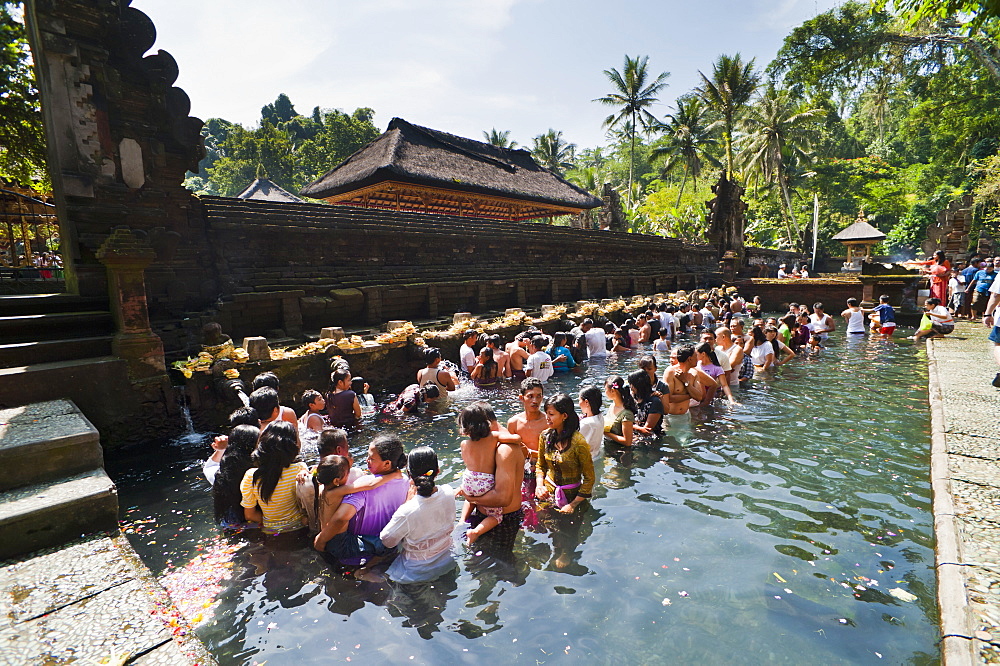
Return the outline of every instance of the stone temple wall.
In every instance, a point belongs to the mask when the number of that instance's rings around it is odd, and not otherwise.
[[[719,279],[714,249],[666,238],[523,223],[515,223],[327,205],[264,202],[214,197],[200,198],[209,243],[218,272],[221,300],[211,314],[234,336],[284,333],[293,335],[327,326],[376,325],[390,319],[417,319],[447,315],[456,311],[481,311],[590,298],[601,298],[684,288]],[[171,342],[169,330],[163,332],[168,349],[184,345]]]

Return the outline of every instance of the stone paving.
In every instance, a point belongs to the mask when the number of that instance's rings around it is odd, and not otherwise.
[[[68,545],[37,551],[28,559],[0,564],[0,665],[59,664],[77,661],[86,664],[194,665],[215,663],[170,602],[164,590],[158,585],[121,534],[96,534]]]
[[[998,370],[991,353],[992,344],[986,338],[989,329],[978,323],[959,322],[953,335],[928,341],[932,422],[932,476],[937,547],[938,591],[943,639],[942,652],[946,663],[1000,663],[1000,430],[997,419],[1000,414],[1000,390],[990,385]]]

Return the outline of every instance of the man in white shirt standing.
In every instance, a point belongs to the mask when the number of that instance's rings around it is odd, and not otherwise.
[[[477,353],[474,347],[477,344],[479,336],[478,332],[470,329],[466,331],[463,337],[463,344],[460,349],[460,366],[463,371],[470,374],[477,363]]]
[[[581,324],[581,330],[584,336],[590,359],[603,358],[607,356],[606,340],[606,335],[603,329],[595,327],[592,319],[586,317]]]
[[[533,377],[544,383],[553,375],[554,371],[551,357],[544,350],[546,343],[546,338],[540,335],[533,338],[530,343],[533,353],[529,356],[526,369],[526,376]]]
[[[789,277],[786,271],[786,267],[787,268],[786,264],[780,264],[777,274],[777,278],[781,279]]]

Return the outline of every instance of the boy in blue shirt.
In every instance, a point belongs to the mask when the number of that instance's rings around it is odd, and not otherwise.
[[[889,299],[889,295],[881,295],[879,298],[879,305],[875,307],[869,317],[872,322],[871,329],[875,332],[880,333],[883,340],[888,340],[892,335],[896,327],[895,314],[893,307],[888,303]]]
[[[971,306],[972,318],[977,320],[983,311],[989,298],[989,290],[996,276],[993,262],[987,262],[982,270],[977,271],[972,279],[975,290],[973,294]]]

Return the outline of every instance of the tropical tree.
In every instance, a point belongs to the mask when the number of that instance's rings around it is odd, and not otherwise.
[[[42,123],[39,96],[35,81],[25,27],[23,23],[19,3],[1,2],[0,7],[0,177],[25,185],[43,189],[48,187],[48,174],[46,165],[44,128]]]
[[[537,162],[546,168],[561,176],[566,169],[573,168],[574,164],[575,144],[567,143],[562,137],[562,132],[550,128],[546,133],[534,137],[532,155]]]
[[[696,181],[701,174],[703,163],[708,163],[714,166],[721,166],[720,162],[711,154],[711,150],[717,146],[718,142],[714,135],[719,122],[711,122],[708,116],[708,110],[702,99],[693,95],[676,101],[676,113],[666,115],[667,121],[663,128],[667,137],[667,144],[654,148],[653,157],[668,156],[663,170],[665,174],[683,163],[684,171],[680,189],[675,206],[679,207],[687,180],[689,176]]]
[[[489,132],[485,131],[482,133],[488,144],[498,147],[509,149],[516,149],[518,146],[517,142],[510,140],[510,131],[506,130],[500,131],[493,127]]]
[[[604,70],[605,75],[613,85],[614,90],[606,96],[592,100],[616,108],[615,112],[608,116],[604,121],[604,127],[613,128],[630,121],[629,135],[630,149],[630,160],[627,193],[631,197],[634,174],[635,142],[636,129],[640,125],[647,130],[657,125],[656,117],[647,109],[658,101],[657,94],[668,85],[665,80],[669,77],[669,72],[662,72],[651,80],[648,70],[648,56],[638,56],[632,58],[625,54],[622,73],[615,69]]]
[[[768,86],[743,117],[742,126],[744,136],[740,147],[746,172],[756,181],[776,185],[780,191],[789,243],[794,247],[800,242],[800,232],[794,217],[789,183],[790,169],[793,165],[800,167],[811,162],[811,155],[808,151],[813,137],[814,124],[821,115],[821,110],[804,108],[800,102],[792,96],[790,91]]]
[[[738,122],[759,84],[760,74],[755,71],[755,59],[744,62],[739,52],[733,56],[722,54],[714,64],[711,79],[699,71],[702,78],[702,85],[695,90],[710,107],[721,115],[723,123],[723,135],[726,160],[726,177],[731,180],[734,176],[735,164],[733,145],[734,134]]]

